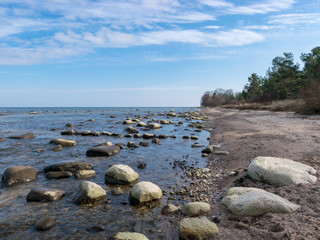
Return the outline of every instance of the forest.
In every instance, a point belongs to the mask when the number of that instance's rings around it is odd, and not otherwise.
[[[295,110],[305,113],[316,114],[320,114],[320,48],[319,46],[312,49],[310,53],[302,53],[300,58],[303,63],[302,67],[297,63],[294,62],[294,57],[292,53],[283,53],[283,56],[278,56],[273,59],[271,67],[268,68],[265,76],[260,76],[254,72],[248,77],[248,81],[241,92],[236,93],[231,89],[226,90],[221,88],[219,88],[213,91],[208,91],[203,94],[201,98],[201,106],[214,107],[224,105],[238,105],[253,104],[268,105],[275,101],[279,102],[287,100],[296,100],[303,103],[300,108]]]

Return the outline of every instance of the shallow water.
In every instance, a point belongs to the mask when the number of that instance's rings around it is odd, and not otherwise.
[[[167,232],[163,230],[170,225],[168,221],[164,223],[161,214],[161,207],[168,203],[183,203],[183,199],[167,200],[170,195],[162,197],[160,206],[150,209],[133,207],[128,204],[129,187],[124,188],[125,193],[119,196],[113,196],[110,191],[114,186],[104,184],[104,175],[111,164],[121,163],[131,166],[139,175],[139,181],[151,181],[169,193],[175,187],[189,186],[183,178],[184,174],[180,168],[173,168],[175,161],[186,160],[188,166],[205,167],[205,159],[201,157],[201,148],[190,148],[195,140],[182,139],[182,136],[194,134],[200,138],[196,141],[203,145],[207,145],[208,131],[194,132],[193,128],[187,126],[192,122],[179,117],[169,118],[165,116],[159,116],[159,112],[167,112],[172,109],[177,113],[198,110],[187,108],[142,108],[136,109],[126,108],[0,108],[0,137],[6,138],[10,136],[31,132],[35,134],[37,138],[24,140],[8,139],[0,144],[0,175],[8,167],[19,165],[31,165],[40,171],[46,166],[57,162],[68,161],[85,161],[93,163],[97,176],[89,180],[98,184],[107,190],[107,198],[111,200],[110,209],[105,209],[105,204],[92,207],[79,206],[71,202],[70,196],[80,181],[73,177],[67,179],[53,180],[47,180],[41,172],[36,181],[11,187],[0,187],[0,238],[19,239],[104,239],[120,231],[132,231],[137,229],[151,239],[173,239],[177,237],[177,231]],[[169,138],[160,140],[160,145],[150,143],[149,147],[140,147],[134,150],[126,148],[121,150],[120,154],[109,157],[98,157],[94,158],[86,157],[85,153],[92,146],[103,142],[124,143],[131,141],[138,143],[142,141],[151,142],[151,140],[128,138],[122,138],[102,135],[97,137],[76,135],[70,136],[61,136],[60,132],[69,129],[64,126],[68,123],[74,123],[74,130],[81,131],[88,130],[101,132],[106,131],[125,135],[127,125],[123,125],[122,121],[128,117],[135,118],[140,115],[143,117],[142,121],[146,122],[151,119],[167,119],[175,122],[184,121],[182,126],[164,125],[158,130],[150,130],[146,132],[158,134],[177,135],[176,139]],[[66,191],[66,196],[58,201],[47,203],[27,203],[26,196],[32,187],[41,187],[60,189]],[[36,232],[33,227],[35,222],[41,217],[47,215],[56,216],[57,222],[55,226],[46,232]],[[51,138],[62,138],[78,141],[77,146],[66,148],[59,152],[52,152],[53,146],[48,144]],[[95,232],[89,228],[96,225],[102,225],[105,230],[101,232]],[[147,165],[146,169],[137,169],[138,161],[144,161]],[[29,114],[30,110],[35,110],[39,114]],[[150,115],[150,119],[144,119],[146,115]],[[95,118],[94,122],[86,121]],[[111,114],[117,118],[110,118]]]

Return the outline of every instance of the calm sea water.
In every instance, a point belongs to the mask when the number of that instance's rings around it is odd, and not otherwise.
[[[0,239],[105,239],[119,231],[133,231],[137,229],[151,239],[177,239],[177,226],[169,222],[161,213],[161,207],[168,203],[181,204],[185,201],[179,197],[174,200],[169,200],[167,196],[163,196],[160,206],[152,209],[139,209],[128,204],[129,188],[124,188],[125,193],[119,196],[113,196],[110,191],[113,187],[104,183],[104,175],[110,165],[119,163],[131,166],[139,175],[139,181],[151,181],[168,192],[190,184],[183,179],[184,173],[178,168],[173,168],[175,161],[185,161],[188,166],[205,167],[205,159],[201,157],[201,148],[191,148],[194,140],[182,139],[182,136],[193,134],[199,136],[198,142],[204,146],[208,144],[207,139],[209,133],[205,131],[199,132],[188,126],[192,122],[180,117],[169,118],[159,115],[174,109],[176,113],[199,110],[194,108],[0,108],[0,137],[5,138],[15,135],[32,132],[37,136],[33,139],[23,140],[8,139],[0,144],[0,175],[9,167],[19,165],[31,165],[40,171],[46,166],[57,162],[68,161],[85,161],[93,163],[97,176],[88,180],[97,183],[107,191],[107,197],[111,202],[110,209],[106,209],[104,204],[93,207],[86,207],[75,205],[71,200],[71,195],[81,181],[73,177],[59,180],[47,180],[41,172],[36,181],[11,187],[0,187]],[[160,145],[152,144],[148,147],[142,147],[135,149],[123,149],[118,155],[107,157],[88,158],[85,154],[90,147],[104,142],[121,143],[147,141],[152,141],[132,138],[121,138],[101,135],[97,137],[76,135],[70,136],[61,136],[60,132],[68,129],[64,126],[68,123],[74,123],[74,130],[81,131],[88,130],[101,132],[105,131],[126,135],[125,126],[121,122],[127,118],[135,118],[142,116],[144,123],[151,119],[167,119],[175,122],[183,121],[182,126],[164,125],[161,129],[146,131],[151,133],[173,135],[177,135],[176,139],[171,138],[160,140]],[[66,196],[59,201],[47,203],[27,203],[26,196],[32,187],[44,187],[60,189],[66,191]],[[45,232],[36,232],[33,227],[35,222],[41,217],[47,215],[56,216],[57,224],[51,229]],[[62,138],[78,141],[78,146],[66,148],[59,152],[52,152],[53,146],[48,144],[51,138]],[[91,226],[100,225],[106,230],[100,232],[92,231]],[[138,169],[136,164],[140,161],[144,161],[147,165],[146,169]],[[32,110],[39,114],[28,114]],[[93,118],[94,122],[86,121]],[[148,115],[150,119],[143,118]],[[139,129],[141,134],[145,133]]]

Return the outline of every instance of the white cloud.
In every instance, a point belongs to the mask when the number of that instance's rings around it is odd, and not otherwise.
[[[291,25],[303,23],[312,23],[312,24],[320,22],[320,14],[318,13],[307,13],[303,14],[287,14],[272,16],[270,21],[267,23],[272,24],[286,24]]]
[[[223,27],[215,25],[212,25],[203,27],[201,28],[205,29],[219,29]]]
[[[201,3],[208,6],[213,7],[233,7],[233,4],[229,2],[222,0],[200,0]]]

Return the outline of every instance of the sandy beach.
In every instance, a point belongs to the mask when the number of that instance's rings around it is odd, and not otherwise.
[[[210,144],[221,144],[220,150],[228,151],[230,155],[218,156],[212,153],[208,157],[208,166],[212,172],[213,178],[192,186],[193,190],[200,194],[205,194],[212,207],[211,213],[219,227],[219,235],[214,239],[320,239],[320,204],[319,200],[320,190],[319,180],[315,184],[301,184],[283,187],[276,187],[250,179],[247,175],[247,168],[252,159],[258,156],[267,156],[287,158],[310,165],[318,171],[316,175],[319,179],[320,165],[320,116],[314,116],[303,117],[290,113],[278,112],[225,110],[213,108],[215,109],[204,109],[203,113],[210,118],[206,123],[211,132]],[[298,211],[288,214],[280,214],[268,213],[258,217],[239,217],[229,213],[225,207],[220,204],[221,199],[229,188],[235,186],[260,188],[283,197],[301,206]]]

